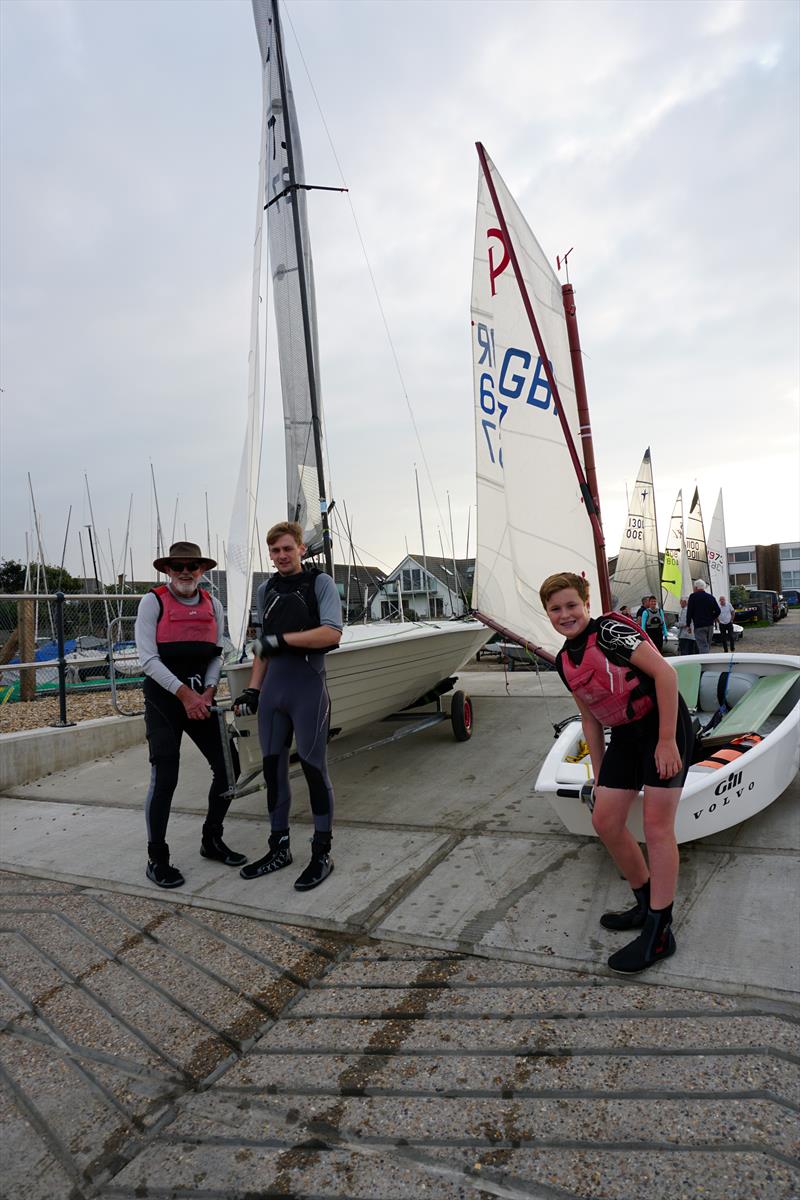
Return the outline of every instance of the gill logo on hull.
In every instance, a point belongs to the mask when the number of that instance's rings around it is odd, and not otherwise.
[[[713,794],[721,799],[712,802],[706,807],[694,812],[695,821],[706,813],[713,814],[718,808],[724,807],[741,798],[745,793],[755,789],[755,781],[751,780],[747,785],[743,781],[743,771],[738,771],[730,774],[715,787]]]

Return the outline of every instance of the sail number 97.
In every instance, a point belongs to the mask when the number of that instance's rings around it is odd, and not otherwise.
[[[494,330],[480,322],[475,329],[480,354],[476,365],[488,367],[479,376],[479,404],[484,415],[481,419],[491,462],[503,467],[502,448],[498,446],[495,455],[495,446],[499,439],[501,425],[509,406],[500,399],[517,400],[526,392],[525,403],[546,411],[551,407],[552,395],[541,357],[537,357],[532,369],[533,355],[527,350],[510,347],[505,350],[499,372],[496,371],[496,358]],[[551,411],[557,412],[554,402]]]

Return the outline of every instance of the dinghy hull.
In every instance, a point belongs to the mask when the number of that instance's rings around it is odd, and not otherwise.
[[[745,821],[767,807],[784,792],[800,769],[800,656],[737,654],[731,656],[716,654],[677,657],[669,661],[678,670],[682,693],[692,711],[697,703],[709,705],[696,711],[701,724],[712,716],[708,695],[716,696],[720,676],[730,670],[732,679],[746,679],[740,698],[718,728],[724,732],[715,741],[731,740],[748,732],[759,733],[763,740],[717,768],[692,765],[684,786],[676,818],[676,840],[681,843],[707,837]],[[589,808],[581,799],[582,787],[592,779],[589,758],[569,764],[567,758],[576,756],[581,735],[580,721],[574,721],[561,732],[538,774],[535,791],[544,794],[570,833],[595,836]],[[626,825],[637,840],[644,842],[641,795],[634,803]],[[755,729],[740,729],[736,718],[737,708],[744,723],[757,725]],[[764,696],[759,714],[759,692]]]

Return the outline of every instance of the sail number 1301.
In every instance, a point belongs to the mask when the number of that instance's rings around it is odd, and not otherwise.
[[[499,371],[496,370],[496,356],[494,330],[481,322],[475,328],[480,355],[476,365],[486,367],[479,377],[479,403],[483,414],[481,421],[491,462],[503,467],[502,448],[499,444],[501,425],[509,407],[500,397],[510,401],[520,399],[525,392],[525,403],[541,410],[551,409],[552,394],[540,355],[535,358],[528,350],[510,347],[505,350]],[[557,413],[556,405],[552,402],[552,412]]]

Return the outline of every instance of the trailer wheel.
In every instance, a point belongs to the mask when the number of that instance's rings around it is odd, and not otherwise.
[[[457,741],[462,742],[469,740],[472,736],[473,712],[471,698],[461,691],[455,691],[451,703],[451,720],[454,736]]]

